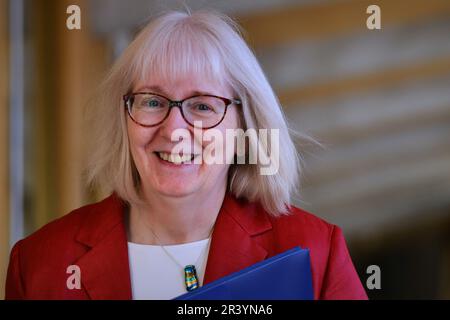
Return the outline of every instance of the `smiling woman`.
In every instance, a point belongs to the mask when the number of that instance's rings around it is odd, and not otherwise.
[[[91,136],[92,149],[88,170],[90,182],[111,192],[111,196],[99,203],[83,207],[48,225],[15,245],[11,253],[6,292],[7,298],[74,299],[169,299],[297,246],[310,249],[315,299],[365,299],[366,295],[355,271],[340,229],[290,204],[290,197],[295,193],[301,168],[299,158],[277,99],[255,57],[240,35],[236,24],[228,17],[212,12],[168,12],[150,23],[142,30],[115,64],[101,87],[99,99],[91,108],[95,125]],[[224,141],[223,148],[230,148],[233,142],[227,139],[226,130],[244,130],[249,129],[276,129],[280,132],[276,147],[282,156],[276,174],[260,175],[261,163],[237,163],[227,159],[221,163],[195,162],[209,147],[208,141],[196,137],[195,130],[220,132]],[[67,268],[74,265],[80,269],[81,285],[77,290],[67,286]],[[267,142],[249,139],[246,156],[260,144],[270,148]],[[173,138],[176,130],[186,131],[189,139]],[[173,150],[181,144],[194,151],[185,154]],[[237,153],[224,153],[229,158],[237,157]]]

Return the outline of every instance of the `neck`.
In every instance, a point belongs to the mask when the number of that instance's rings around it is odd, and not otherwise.
[[[130,242],[145,244],[165,245],[178,244],[202,240],[208,238],[211,233],[225,196],[226,186],[208,192],[207,194],[196,193],[182,197],[169,197],[158,195],[154,193],[146,197],[145,205],[137,206],[131,204],[128,220],[128,237]]]

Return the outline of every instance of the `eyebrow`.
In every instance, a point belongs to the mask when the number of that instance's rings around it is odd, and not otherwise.
[[[142,86],[144,87],[139,87],[139,89],[135,91],[138,92],[152,92],[156,93],[169,97],[168,93],[159,86]],[[192,92],[191,90],[187,96],[187,97],[199,95],[212,95],[217,96],[217,94],[212,93],[204,91],[193,90]]]

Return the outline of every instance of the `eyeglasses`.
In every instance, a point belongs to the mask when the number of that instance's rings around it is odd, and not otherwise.
[[[124,95],[123,99],[129,115],[134,122],[145,127],[152,127],[161,124],[170,115],[170,110],[174,107],[178,107],[184,120],[191,126],[203,129],[209,129],[217,126],[224,120],[228,106],[233,104],[240,105],[243,103],[238,99],[232,99],[211,95],[195,95],[179,101],[174,101],[162,95],[149,92],[137,92]]]

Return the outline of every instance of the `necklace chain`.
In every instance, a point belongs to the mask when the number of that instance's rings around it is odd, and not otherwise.
[[[143,220],[141,214],[139,210],[139,214],[140,218],[151,232],[155,238],[156,242],[157,240],[157,245],[161,248],[172,261],[182,269],[186,268],[185,267],[179,263],[171,253],[166,249],[164,245],[162,245],[160,240],[159,238],[151,227],[144,218]],[[197,260],[194,265],[198,265],[200,258],[204,255],[208,248],[208,244],[197,259]],[[209,234],[208,239],[211,237],[214,227],[213,225]]]

